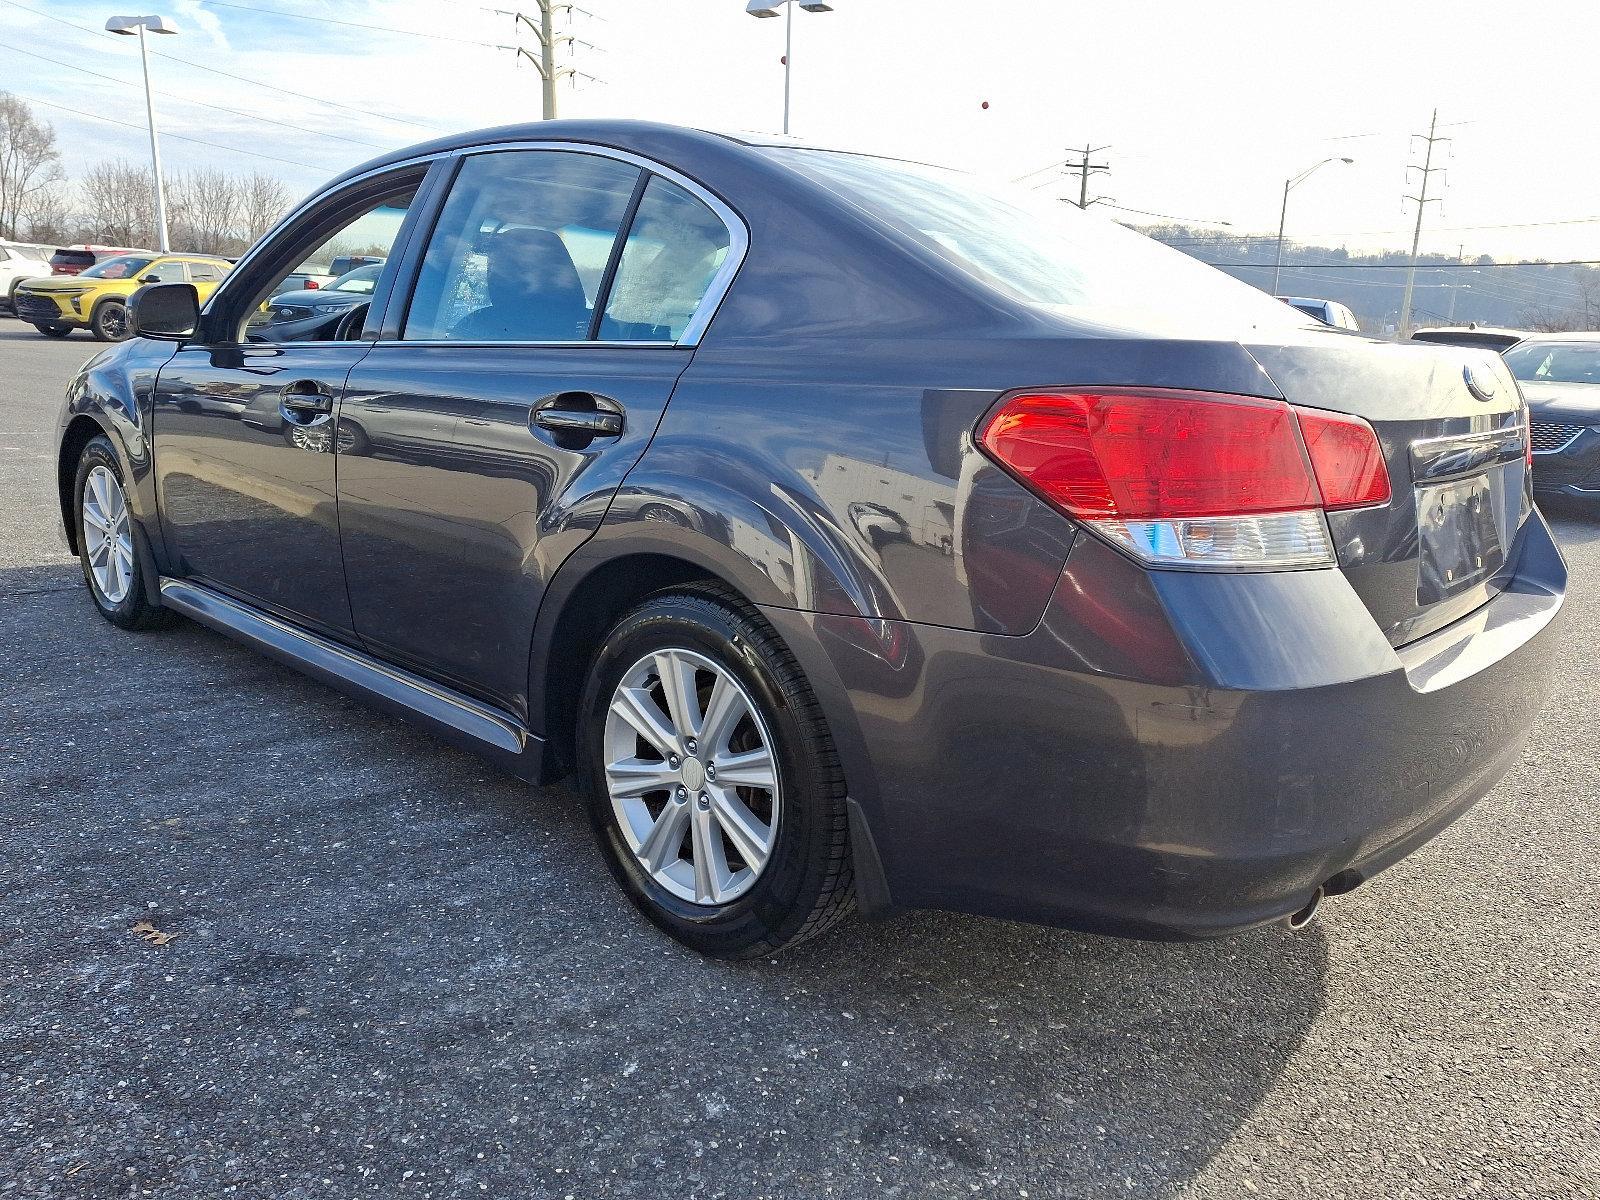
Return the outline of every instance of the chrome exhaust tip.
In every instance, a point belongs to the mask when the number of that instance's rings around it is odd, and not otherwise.
[[[1282,919],[1283,924],[1292,931],[1300,931],[1306,928],[1315,917],[1324,898],[1324,889],[1320,885],[1313,893],[1306,905],[1296,912]]]

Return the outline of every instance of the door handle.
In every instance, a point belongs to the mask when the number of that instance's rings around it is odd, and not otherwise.
[[[333,398],[329,393],[308,388],[297,390],[286,388],[282,394],[281,401],[283,407],[297,413],[312,415],[331,414],[333,406]]]
[[[535,410],[532,417],[534,425],[553,433],[591,437],[611,437],[620,436],[624,429],[623,413],[599,409],[583,409],[552,406]]]

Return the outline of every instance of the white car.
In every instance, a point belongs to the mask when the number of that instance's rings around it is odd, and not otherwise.
[[[54,248],[44,246],[0,240],[0,302],[10,311],[16,287],[26,279],[51,276],[49,260]]]

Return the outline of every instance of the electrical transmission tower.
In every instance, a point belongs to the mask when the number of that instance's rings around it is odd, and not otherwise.
[[[1063,164],[1068,172],[1077,172],[1079,176],[1079,198],[1076,205],[1085,210],[1091,202],[1088,196],[1088,182],[1091,175],[1104,173],[1109,174],[1111,169],[1109,163],[1096,163],[1092,161],[1094,155],[1110,149],[1109,145],[1094,147],[1086,145],[1080,152],[1075,148],[1068,148],[1071,153],[1080,153],[1079,159],[1068,158]]]
[[[568,23],[574,12],[593,17],[594,13],[562,0],[531,0],[534,12],[498,9],[489,10],[497,15],[511,17],[518,37],[517,57],[531,62],[542,80],[542,111],[544,120],[556,119],[558,112],[556,85],[562,80],[581,78],[600,83],[599,77],[558,62],[559,52],[564,48],[582,47],[598,52],[598,47],[558,27],[557,14],[564,14]],[[524,32],[531,35],[536,44],[536,51],[520,44]]]
[[[1417,214],[1412,247],[1405,282],[1399,321],[1399,337],[1404,338],[1410,334],[1413,290],[1422,227],[1427,202],[1442,202],[1442,198],[1428,196],[1431,175],[1444,172],[1444,168],[1432,167],[1435,143],[1448,142],[1450,138],[1437,135],[1437,108],[1432,113],[1428,134],[1414,134],[1413,139],[1422,139],[1426,146],[1424,163],[1419,167],[1413,163],[1407,167],[1408,181],[1412,171],[1420,172],[1420,185],[1417,195],[1405,195],[1404,200],[1417,204]]]

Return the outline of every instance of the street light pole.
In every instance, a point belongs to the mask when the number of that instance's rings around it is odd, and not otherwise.
[[[1322,160],[1296,175],[1286,180],[1284,186],[1277,241],[1272,293],[1274,297],[1278,296],[1285,236],[1287,205],[1291,189],[1307,179],[1321,167],[1335,161],[1350,165],[1354,160],[1348,157],[1334,156]]]
[[[778,9],[783,7],[786,24],[785,37],[783,134],[790,134],[793,6],[797,3],[805,11],[819,13],[832,11],[832,6],[819,0],[747,0],[747,13],[758,18],[773,18],[779,16]]]
[[[158,128],[153,102],[146,32],[174,36],[178,31],[171,21],[159,15],[111,17],[105,24],[106,31],[125,36],[137,35],[139,43],[143,73],[153,174],[157,232],[161,253],[170,252],[167,206],[159,146]]]

